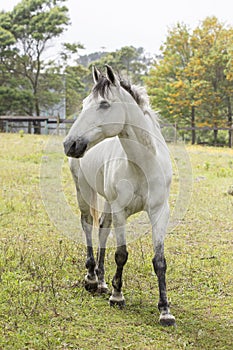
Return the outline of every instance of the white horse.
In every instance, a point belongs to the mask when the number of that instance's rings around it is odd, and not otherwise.
[[[144,89],[128,84],[117,77],[110,66],[106,65],[106,75],[102,75],[94,66],[93,70],[94,86],[91,93],[83,102],[82,112],[72,126],[64,142],[64,148],[66,155],[70,157],[70,167],[76,185],[78,202],[81,213],[81,221],[83,229],[86,235],[87,255],[86,267],[88,271],[84,281],[87,290],[97,290],[101,292],[108,292],[104,277],[104,262],[106,243],[112,223],[114,227],[117,247],[115,254],[115,260],[117,267],[112,283],[113,289],[110,298],[110,305],[117,305],[121,307],[126,303],[122,291],[122,277],[123,269],[128,257],[126,242],[125,224],[128,217],[136,212],[147,211],[152,227],[152,235],[154,250],[153,267],[158,278],[160,321],[161,325],[175,325],[175,318],[170,312],[166,292],[166,261],[164,255],[164,240],[169,217],[169,210],[168,199],[172,173],[171,163],[168,150],[160,130],[157,118],[149,106],[148,97]],[[97,193],[105,198],[105,208],[99,220],[99,245],[96,262],[93,253],[92,235],[93,219],[96,215],[96,201]]]

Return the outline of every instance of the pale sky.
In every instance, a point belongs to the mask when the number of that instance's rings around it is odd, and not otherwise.
[[[67,0],[66,5],[69,9],[69,12],[72,24],[60,40],[63,42],[81,42],[87,50],[83,50],[79,53],[85,54],[97,51],[103,51],[104,48],[109,51],[114,51],[124,46],[144,47],[145,51],[151,54],[159,54],[159,48],[166,38],[168,28],[174,25],[178,22],[182,22],[186,24],[191,28],[195,28],[205,17],[215,15],[220,21],[233,26],[233,0],[130,0]],[[0,0],[0,10],[10,10],[21,0]],[[59,50],[59,44],[57,44],[57,50]]]

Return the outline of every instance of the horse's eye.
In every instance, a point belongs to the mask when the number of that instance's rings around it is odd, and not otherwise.
[[[110,107],[110,105],[107,101],[103,100],[102,100],[99,105],[99,108],[102,109],[106,109]]]

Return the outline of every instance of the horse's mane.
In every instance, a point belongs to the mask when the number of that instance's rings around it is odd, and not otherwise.
[[[125,89],[134,99],[139,106],[143,111],[145,114],[145,112],[150,110],[149,97],[147,93],[145,88],[141,86],[130,84],[130,82],[123,79],[121,79],[120,82],[121,87]]]
[[[119,78],[120,86],[130,94],[139,106],[143,111],[144,113],[147,111],[151,110],[149,103],[149,98],[147,93],[144,87],[139,86],[131,84],[130,82],[120,77]],[[108,97],[109,90],[110,92],[111,90],[111,84],[109,80],[103,75],[101,75],[98,81],[95,86],[94,85],[93,92],[94,96],[100,95],[103,98]]]
[[[158,114],[153,111],[150,105],[149,98],[146,89],[142,86],[131,84],[128,81],[120,79],[120,85],[132,96],[139,106],[145,115],[146,114],[150,116],[153,122],[156,127],[159,127],[159,119]]]

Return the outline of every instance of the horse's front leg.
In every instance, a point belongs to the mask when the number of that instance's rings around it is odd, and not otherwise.
[[[162,326],[168,326],[175,325],[175,317],[170,313],[169,304],[167,299],[166,284],[166,260],[164,254],[164,240],[167,226],[169,218],[169,209],[168,205],[165,205],[159,215],[154,216],[152,220],[152,230],[154,249],[155,254],[153,260],[152,259],[154,270],[158,278],[159,292],[159,299],[158,308],[160,312],[160,318],[159,320]]]
[[[107,293],[108,291],[108,287],[105,281],[105,270],[104,265],[106,246],[107,239],[109,235],[111,227],[112,219],[111,209],[107,202],[105,205],[105,210],[101,216],[99,223],[99,246],[97,256],[97,261],[96,272],[98,276],[98,292],[101,293]]]
[[[117,247],[115,254],[115,260],[117,267],[116,272],[113,278],[112,282],[113,290],[112,289],[112,294],[109,300],[111,306],[117,305],[122,308],[125,304],[125,300],[121,288],[122,290],[122,280],[123,268],[126,263],[128,258],[128,254],[126,246],[125,231],[125,219],[124,214],[113,214],[113,223],[115,230],[116,237]]]
[[[92,240],[92,235],[93,219],[91,215],[92,214],[83,214],[82,212],[81,216],[81,220],[82,226],[86,236],[87,253],[86,266],[87,270],[87,274],[85,277],[85,286],[86,290],[90,291],[94,291],[97,290],[98,286],[98,280],[95,269],[96,265],[94,257],[93,247]]]

